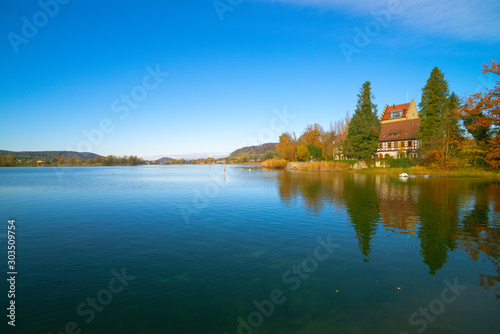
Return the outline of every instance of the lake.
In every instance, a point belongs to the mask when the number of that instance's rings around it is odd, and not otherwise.
[[[212,166],[142,166],[136,167],[0,168],[0,242],[3,276],[7,277],[7,228],[9,219],[16,220],[16,327],[7,326],[7,282],[2,279],[2,333],[246,333],[500,333],[500,182],[490,179],[421,177],[401,179],[397,176],[271,171],[252,166]]]

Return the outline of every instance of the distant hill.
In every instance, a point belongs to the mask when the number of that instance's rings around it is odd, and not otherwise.
[[[31,159],[35,158],[46,159],[60,158],[62,156],[67,159],[73,157],[76,159],[80,159],[84,160],[94,158],[99,158],[102,156],[92,153],[86,152],[80,153],[82,152],[66,151],[33,151],[19,152],[0,150],[0,156],[6,156],[10,155],[17,159]]]
[[[260,159],[260,161],[264,161],[264,160],[273,158],[274,156],[278,156],[278,153],[276,149],[277,143],[268,143],[257,146],[253,146],[241,148],[231,153],[227,159],[231,161],[238,162],[248,162],[252,160],[257,161]]]
[[[160,163],[165,162],[171,161],[175,159],[168,157],[162,157],[162,158],[155,160]]]

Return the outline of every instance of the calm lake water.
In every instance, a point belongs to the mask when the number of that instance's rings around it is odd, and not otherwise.
[[[6,326],[7,282],[2,278],[2,333],[301,333],[500,333],[500,183],[494,180],[459,178],[410,178],[403,181],[396,176],[268,171],[252,166],[229,166],[225,174],[221,166],[150,166],[146,167],[68,168],[0,168],[0,242],[3,276],[7,277],[7,221],[16,219],[16,262],[18,274],[16,284],[16,329]]]

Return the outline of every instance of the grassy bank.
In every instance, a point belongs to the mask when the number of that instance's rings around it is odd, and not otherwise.
[[[350,172],[366,174],[386,174],[397,175],[403,173],[411,175],[426,176],[424,175],[435,176],[464,177],[479,177],[500,178],[500,171],[475,168],[449,169],[441,169],[421,166],[405,167],[377,168],[366,168],[357,170],[353,170],[353,166],[356,161],[319,161],[315,162],[291,163],[289,170],[319,172]],[[278,168],[283,169],[287,167],[287,161],[283,159],[270,159],[262,162],[262,167],[269,168]]]
[[[296,167],[291,169],[296,170],[302,171],[325,172],[331,172],[346,171],[351,169],[352,165],[350,162],[342,161],[341,162],[337,161],[334,162],[330,161],[329,162],[325,161],[319,161],[315,162],[308,162],[302,163]]]
[[[269,159],[261,163],[262,167],[269,168],[286,168],[287,166],[287,161],[283,159]]]
[[[410,175],[417,175],[421,176],[425,175],[434,176],[441,176],[464,177],[489,177],[500,178],[500,171],[489,170],[468,168],[460,169],[446,170],[448,169],[438,169],[427,167],[417,166],[406,168],[374,168],[362,169],[355,171],[359,173],[372,174],[395,174],[406,173]]]

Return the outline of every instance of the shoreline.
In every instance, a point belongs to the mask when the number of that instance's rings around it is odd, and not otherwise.
[[[406,167],[387,167],[382,165],[375,167],[362,167],[346,162],[332,162],[320,161],[318,162],[305,162],[301,163],[293,162],[289,162],[286,167],[278,166],[263,166],[263,168],[276,169],[282,169],[288,171],[315,172],[315,173],[334,172],[369,174],[378,174],[397,175],[405,173],[411,176],[431,176],[454,177],[470,177],[493,178],[500,178],[500,171],[475,168],[453,169],[440,169],[420,166]]]
[[[288,172],[301,172],[324,173],[350,173],[388,175],[398,175],[402,173],[406,173],[410,176],[459,177],[490,178],[495,178],[500,179],[500,171],[477,169],[468,169],[448,170],[417,166],[404,168],[405,167],[373,167],[357,169],[350,167],[343,166],[339,168],[316,168],[308,166],[301,168],[277,167],[268,167],[264,166],[260,163],[231,164],[225,164],[231,166],[239,165],[258,166],[270,170],[282,170]],[[138,165],[113,165],[109,166],[103,165],[86,165],[64,166],[28,166],[24,165],[20,166],[10,166],[0,167],[0,169],[5,168],[57,168],[94,167],[131,167],[154,166],[206,166],[208,165],[194,164],[142,164]]]

